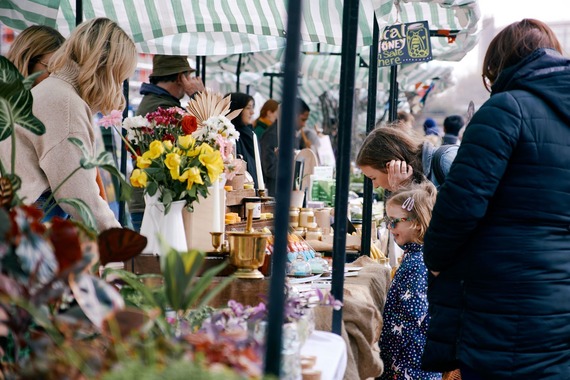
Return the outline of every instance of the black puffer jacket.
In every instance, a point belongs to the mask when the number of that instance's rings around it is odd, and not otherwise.
[[[492,96],[477,112],[467,128],[455,161],[438,196],[430,226],[425,237],[424,258],[428,269],[441,272],[440,276],[431,280],[428,291],[431,320],[423,363],[433,366],[441,359],[454,359],[477,371],[486,379],[570,379],[570,61],[552,50],[539,49],[519,64],[503,71],[492,89]]]

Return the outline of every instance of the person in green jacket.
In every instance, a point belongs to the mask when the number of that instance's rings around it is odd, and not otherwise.
[[[254,131],[258,139],[260,141],[266,129],[270,126],[277,120],[278,114],[278,108],[279,104],[276,100],[270,99],[265,102],[260,111],[260,115],[258,119],[254,123]]]

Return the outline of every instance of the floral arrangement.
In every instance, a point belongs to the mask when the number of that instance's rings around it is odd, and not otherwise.
[[[230,120],[239,114],[239,110],[230,113],[230,96],[225,97],[207,90],[198,94],[190,101],[186,111],[178,107],[161,108],[144,116],[128,117],[122,123],[122,113],[116,110],[100,119],[99,126],[112,127],[122,126],[127,132],[126,143],[136,162],[136,166],[131,175],[130,181],[134,187],[145,188],[145,193],[151,196],[159,193],[159,199],[164,205],[167,213],[173,201],[185,200],[187,208],[192,209],[193,202],[208,196],[208,189],[223,172],[230,178],[235,168],[233,151],[235,142],[240,137]]]

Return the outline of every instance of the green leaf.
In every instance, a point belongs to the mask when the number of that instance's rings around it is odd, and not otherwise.
[[[23,77],[12,63],[7,58],[0,56],[0,141],[4,140],[12,134],[15,124],[27,129],[38,135],[45,133],[45,126],[32,113],[32,109],[33,99],[28,87],[29,81],[25,81]]]
[[[184,281],[185,277],[182,260],[179,254],[174,250],[170,250],[165,257],[164,262],[163,274],[165,283],[165,291],[167,299],[171,308],[175,310],[180,310],[180,297],[182,294],[182,290],[180,287]]]
[[[189,295],[188,293],[187,302],[188,302],[187,307],[189,307],[200,300],[200,298],[208,289],[211,284],[214,277],[224,269],[227,264],[223,263],[215,267],[209,269],[203,273],[199,280],[194,285]],[[208,300],[205,302],[201,300],[200,305],[204,305]],[[229,281],[227,283],[221,282],[226,286]],[[222,289],[218,289],[217,292],[218,292]]]
[[[105,170],[118,179],[120,183],[120,201],[127,201],[131,199],[133,189],[130,183],[126,181],[126,180],[122,173],[117,169],[111,156],[110,152],[103,152],[97,157],[96,164],[97,166]]]
[[[70,142],[76,146],[80,149],[82,153],[84,158],[89,159],[90,157],[90,153],[83,142],[83,141],[77,138],[73,137],[69,137],[68,140]]]
[[[96,221],[94,217],[92,212],[88,206],[84,201],[80,199],[70,198],[60,198],[57,202],[61,204],[63,203],[71,205],[78,213],[86,227],[94,231],[97,231]]]
[[[117,269],[108,268],[104,270],[103,275],[103,279],[110,274],[112,274],[129,285],[133,289],[141,294],[148,304],[152,307],[157,307],[163,310],[165,305],[161,304],[159,300],[155,296],[150,289],[141,282],[141,277],[128,271]]]
[[[154,182],[148,182],[148,184],[146,188],[147,193],[151,196],[155,195],[158,190],[158,184]]]

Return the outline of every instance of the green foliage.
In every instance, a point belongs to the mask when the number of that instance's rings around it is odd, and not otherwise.
[[[156,362],[149,362],[141,360],[134,360],[123,361],[108,373],[102,377],[103,380],[154,380],[158,379],[179,380],[185,380],[189,379],[196,380],[221,380],[244,379],[235,374],[230,370],[222,367],[217,370],[212,370],[203,365],[189,360],[185,358],[178,358],[173,360],[169,360],[166,365]]]
[[[0,56],[0,142],[12,135],[15,124],[19,125],[38,135],[45,133],[45,127],[41,121],[32,115],[32,95],[30,90],[35,79],[38,75],[31,76],[24,79],[17,69],[7,58]]]

